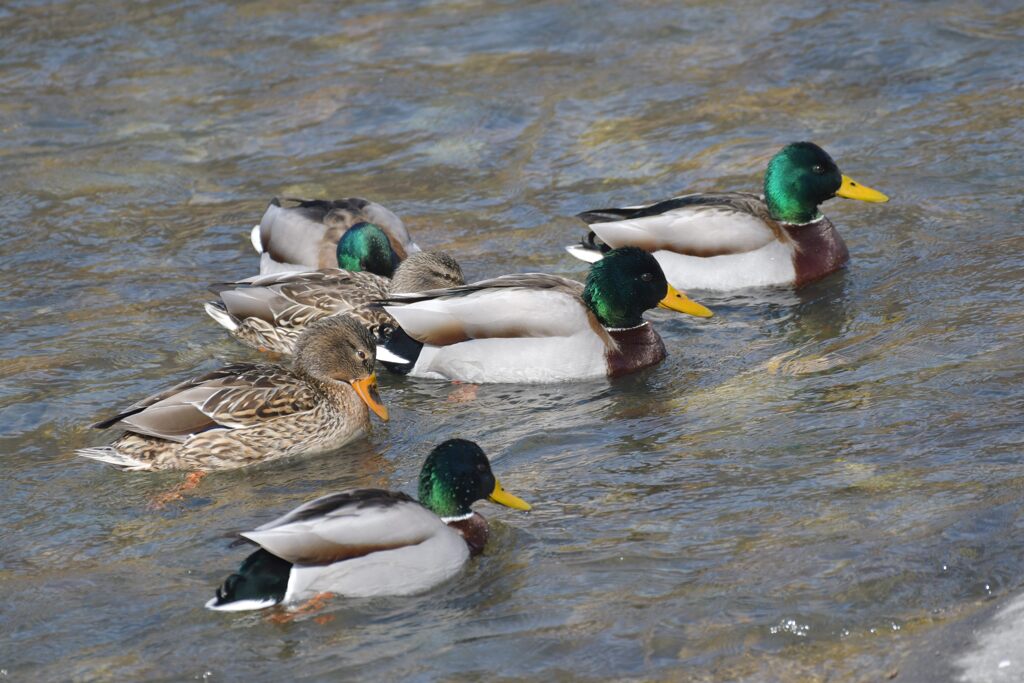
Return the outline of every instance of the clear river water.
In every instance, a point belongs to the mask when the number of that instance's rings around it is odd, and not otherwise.
[[[373,2],[137,0],[11,0],[0,5],[0,442],[4,474],[0,482],[0,678],[30,681],[530,680],[877,681],[893,675],[932,638],[1024,588],[1024,290],[1024,124],[1024,10],[1018,0],[811,2],[385,0]],[[650,312],[670,351],[665,363],[628,378],[547,386],[466,386],[382,375],[391,422],[339,452],[210,475],[183,501],[152,511],[150,499],[182,481],[181,473],[129,474],[74,457],[74,448],[107,443],[113,436],[87,426],[148,393],[227,361],[255,358],[203,314],[207,283],[254,274],[258,266],[247,235],[272,196],[369,197],[400,213],[419,245],[453,253],[471,280],[508,272],[546,271],[583,279],[587,267],[561,250],[583,234],[579,210],[660,199],[688,190],[759,190],[765,163],[784,143],[806,139],[825,146],[845,173],[893,197],[885,206],[836,199],[823,206],[850,246],[850,268],[804,289],[693,296],[717,312],[709,321]],[[414,488],[419,466],[431,446],[452,435],[478,440],[507,488],[535,504],[530,515],[479,503],[493,525],[490,546],[457,580],[415,598],[331,601],[322,613],[281,623],[261,614],[212,613],[202,604],[247,551],[229,546],[233,537],[323,492],[354,487]]]

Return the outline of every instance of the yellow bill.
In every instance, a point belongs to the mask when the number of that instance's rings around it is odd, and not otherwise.
[[[365,378],[357,380],[352,380],[350,383],[359,396],[374,413],[384,421],[389,419],[388,409],[380,401],[380,396],[377,389],[377,379],[374,373]]]
[[[842,182],[840,187],[836,194],[840,197],[876,203],[883,203],[888,202],[889,198],[884,194],[878,191],[863,185],[855,181],[846,175],[842,175]]]
[[[659,303],[659,307],[670,309],[682,313],[699,317],[712,317],[713,313],[710,309],[690,299],[684,294],[680,292],[670,285],[668,285],[667,294]]]
[[[531,510],[531,505],[516,496],[505,491],[496,478],[494,488],[489,496],[489,500],[496,503],[515,509],[527,511]]]

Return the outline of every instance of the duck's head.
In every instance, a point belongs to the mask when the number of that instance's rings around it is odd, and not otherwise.
[[[396,268],[390,288],[391,293],[417,293],[439,288],[447,288],[466,284],[460,265],[451,256],[444,252],[417,252],[412,254]]]
[[[764,179],[764,193],[769,210],[773,218],[789,223],[798,224],[808,223],[819,217],[818,205],[836,196],[871,202],[888,202],[888,197],[843,175],[831,157],[819,146],[810,142],[797,142],[787,145],[770,160]]]
[[[376,345],[372,336],[358,320],[346,314],[324,318],[308,326],[296,343],[294,354],[294,369],[297,373],[322,381],[344,382],[350,385],[369,408],[384,421],[388,420],[388,410],[380,401],[374,369]]]
[[[529,504],[504,490],[493,473],[488,458],[476,443],[462,439],[450,439],[435,447],[424,462],[419,479],[418,499],[423,505],[444,519],[463,517],[472,513],[471,506],[474,502],[484,499],[515,509],[530,510]]]
[[[659,264],[651,254],[636,247],[624,247],[608,251],[602,259],[593,264],[587,278],[582,298],[604,327],[624,329],[642,324],[642,314],[649,309],[660,306],[698,317],[710,317],[713,313],[702,305],[691,300],[669,284]]]
[[[348,229],[339,240],[336,251],[339,268],[351,271],[364,271],[391,278],[399,263],[399,258],[392,247],[388,237],[379,226],[366,222],[360,222]]]

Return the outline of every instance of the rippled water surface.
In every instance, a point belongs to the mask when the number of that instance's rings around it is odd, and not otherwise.
[[[747,2],[370,2],[25,2],[0,6],[0,277],[4,324],[0,342],[0,431],[5,475],[0,485],[1,670],[17,680],[173,680],[504,679],[880,680],[931,633],[1024,586],[1022,291],[1024,12],[1018,2]],[[181,474],[123,474],[72,456],[73,449],[110,440],[86,425],[147,393],[226,360],[253,358],[202,314],[206,283],[253,274],[258,263],[246,236],[271,196],[369,196],[402,214],[419,244],[454,252],[470,278],[538,269],[583,278],[586,269],[560,249],[583,233],[571,215],[586,208],[662,198],[686,189],[758,189],[766,160],[784,143],[801,138],[825,145],[846,173],[894,197],[886,206],[834,200],[825,207],[851,247],[851,268],[804,290],[702,299],[717,310],[711,321],[651,313],[670,350],[666,363],[627,379],[545,387],[485,386],[477,391],[425,380],[383,379],[393,421],[343,452],[210,476],[181,504],[149,511],[149,499],[181,481]],[[410,491],[429,446],[454,434],[480,441],[507,487],[536,504],[529,516],[481,503],[495,530],[487,552],[456,581],[417,598],[333,602],[321,618],[278,624],[260,615],[212,614],[201,605],[245,554],[230,538],[324,491],[357,486],[388,486]]]

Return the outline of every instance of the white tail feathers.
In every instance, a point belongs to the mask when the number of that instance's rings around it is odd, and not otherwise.
[[[130,471],[146,470],[151,469],[150,465],[125,455],[113,448],[114,447],[98,447],[79,449],[75,451],[76,455],[82,457],[113,465],[119,468]]]
[[[377,346],[376,351],[376,360],[382,362],[406,364],[410,362],[410,360],[400,356],[390,351],[385,346]]]
[[[237,320],[230,315],[220,303],[216,302],[208,302],[204,304],[204,308],[209,316],[215,320],[219,324],[228,330],[233,331],[237,330],[239,326]]]
[[[260,234],[260,224],[256,224],[252,229],[250,233],[250,239],[253,246],[257,253],[262,254],[264,251]]]
[[[600,250],[587,247],[579,244],[565,246],[565,250],[571,255],[585,262],[592,263],[599,261],[603,258],[603,254]]]

